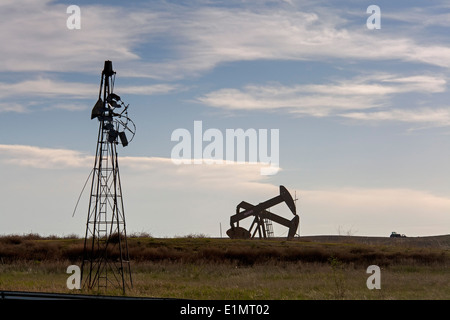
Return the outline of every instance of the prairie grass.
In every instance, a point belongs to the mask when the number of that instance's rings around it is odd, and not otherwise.
[[[263,300],[268,299],[285,300],[338,299],[421,299],[450,300],[450,253],[448,249],[404,247],[355,243],[327,243],[275,240],[240,240],[193,237],[158,239],[147,237],[132,237],[128,239],[134,288],[127,291],[127,295],[166,298],[201,299]],[[67,267],[72,264],[81,265],[84,239],[72,238],[45,238],[39,237],[5,236],[0,238],[0,290],[32,291],[70,293],[89,293],[84,290],[71,291],[66,288]],[[381,267],[381,290],[369,290],[365,284],[369,275],[366,270],[372,263]],[[120,294],[120,292],[102,292],[106,294]]]
[[[337,268],[331,264],[315,263],[281,263],[259,264],[251,266],[239,266],[232,264],[203,263],[199,264],[162,261],[158,262],[140,262],[132,265],[133,279],[133,288],[127,291],[127,295],[164,298],[194,299],[207,300],[213,299],[280,300],[341,299],[405,299],[448,300],[450,296],[450,272],[447,266],[434,266],[416,265],[411,267],[393,266],[381,269],[381,290],[369,290],[366,286],[367,275],[365,269],[347,265],[341,265]],[[69,293],[89,293],[83,290],[72,292],[66,286],[68,261],[53,262],[4,264],[0,266],[0,290],[35,291]],[[107,294],[120,294],[120,292],[107,292]]]

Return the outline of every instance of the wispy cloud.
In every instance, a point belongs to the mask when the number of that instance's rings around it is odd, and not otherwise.
[[[18,97],[28,96],[29,97],[67,97],[81,99],[91,99],[98,94],[98,84],[91,84],[76,82],[68,82],[50,78],[38,77],[40,78],[13,83],[0,82],[0,98],[5,98],[13,96]],[[126,94],[145,95],[164,94],[182,89],[179,85],[169,84],[154,84],[152,85],[128,86],[120,86],[118,89],[121,93]]]
[[[21,81],[13,83],[0,82],[0,98],[4,101],[0,105],[0,112],[16,112],[21,113],[29,111],[42,99],[46,99],[46,109],[61,109],[69,111],[73,111],[86,110],[86,105],[81,101],[89,99],[90,105],[98,94],[98,84],[62,81],[58,79],[41,76],[30,80]],[[166,94],[184,90],[181,85],[173,84],[155,84],[147,85],[128,86],[120,86],[115,90],[121,95],[151,95]],[[61,100],[70,99],[71,103],[51,102],[56,99]],[[21,103],[16,101],[23,101]]]
[[[93,164],[94,159],[90,156],[77,151],[63,149],[43,148],[34,146],[20,145],[0,145],[0,160],[5,163],[15,165],[22,166],[45,169],[53,169],[72,168],[87,167]]]
[[[5,112],[10,112],[23,113],[27,112],[27,108],[23,105],[18,103],[14,103],[12,102],[10,103],[0,103],[0,113]]]
[[[447,108],[419,108],[415,109],[406,110],[398,109],[393,109],[384,111],[366,112],[352,112],[343,114],[340,116],[347,118],[358,120],[377,122],[388,121],[393,121],[419,124],[437,126],[446,126],[450,125],[450,110]]]
[[[105,47],[108,57],[123,60],[129,60],[138,59],[137,55],[130,50],[136,40],[136,35],[140,34],[130,16],[125,17],[127,23],[117,23],[124,18],[122,8],[90,5],[82,6],[82,29],[75,31],[66,29],[66,21],[69,16],[66,12],[67,5],[57,4],[50,0],[33,2],[29,1],[18,1],[3,3],[0,7],[1,14],[4,18],[0,23],[0,28],[5,31],[0,34],[0,41],[6,45],[1,47],[0,52],[3,58],[0,62],[0,71],[28,71],[91,72],[99,61],[105,60]],[[123,27],[130,23],[132,29]]]
[[[383,11],[383,19],[387,19],[404,22],[409,28],[414,28],[415,30],[418,28],[426,28],[432,26],[450,27],[450,14],[446,11],[448,11],[448,6],[436,3],[431,4],[427,7],[416,7],[404,8],[400,11],[395,12],[391,11]]]
[[[120,158],[120,167],[133,175],[139,175],[143,174],[153,176],[153,180],[162,185],[183,188],[187,186],[207,186],[211,188],[224,190],[229,188],[242,189],[253,187],[272,187],[264,183],[270,179],[260,174],[261,168],[266,168],[267,164],[253,163],[243,163],[233,162],[225,164],[185,164],[175,165],[170,158],[154,157],[136,157],[124,156]],[[84,168],[88,169],[94,165],[94,156],[75,150],[48,148],[24,145],[0,145],[0,161],[8,165],[28,167],[49,170],[54,170]]]
[[[283,110],[299,114],[319,117],[338,114],[345,116],[345,112],[357,110],[365,110],[385,106],[392,95],[412,92],[425,93],[435,93],[445,91],[446,81],[444,77],[434,76],[402,76],[386,74],[338,81],[327,84],[286,86],[280,85],[249,85],[241,89],[222,89],[208,93],[198,98],[200,102],[207,106],[235,110]]]
[[[21,97],[25,96],[32,97],[66,97],[82,99],[83,98],[89,98],[91,99],[98,94],[98,90],[97,86],[83,83],[69,82],[61,81],[43,77],[37,77],[39,78],[13,83],[0,82],[0,98],[15,97]]]
[[[307,7],[280,4],[277,10],[262,2],[257,7],[234,3],[227,7],[211,6],[206,2],[195,2],[189,6],[164,3],[158,3],[124,8],[119,6],[81,5],[82,25],[81,30],[67,30],[66,25],[67,14],[65,5],[46,0],[33,3],[20,1],[2,3],[0,8],[2,16],[9,17],[0,21],[0,29],[9,31],[0,34],[0,42],[9,44],[0,48],[0,71],[21,71],[96,72],[99,61],[105,60],[105,47],[108,59],[118,61],[125,76],[172,78],[191,76],[211,69],[224,62],[270,59],[277,60],[356,59],[360,61],[375,60],[393,60],[422,63],[449,68],[450,48],[444,44],[425,44],[412,33],[384,33],[382,39],[343,16],[341,10],[310,3]],[[142,47],[156,41],[165,54],[157,52],[153,54],[141,51]],[[434,12],[420,12],[431,20]]]
[[[130,86],[121,86],[119,89],[121,94],[147,95],[151,95],[166,94],[184,90],[183,86],[175,84],[154,84],[152,85]]]
[[[317,4],[303,11],[302,7],[274,10],[261,5],[258,10],[235,8],[214,8],[202,7],[182,12],[183,16],[179,16],[177,10],[173,12],[178,21],[170,21],[177,31],[177,36],[186,40],[181,42],[174,38],[174,51],[182,54],[166,61],[152,66],[159,71],[170,75],[177,71],[181,74],[193,74],[211,69],[224,62],[259,60],[289,60],[293,61],[310,60],[324,60],[337,59],[343,61],[370,61],[393,60],[426,64],[449,68],[450,64],[447,58],[450,50],[445,44],[433,43],[435,44],[424,43],[422,37],[417,38],[415,33],[383,33],[383,38],[345,18],[345,10],[324,8]]]

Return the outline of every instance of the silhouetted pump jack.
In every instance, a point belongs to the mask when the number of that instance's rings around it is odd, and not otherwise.
[[[254,238],[257,231],[260,238],[267,238],[271,236],[270,233],[274,233],[270,229],[272,221],[289,228],[287,239],[290,239],[294,237],[297,231],[299,223],[299,217],[296,212],[296,206],[292,197],[288,191],[284,186],[280,186],[280,195],[261,203],[257,205],[253,205],[247,202],[243,201],[236,206],[236,214],[230,217],[230,223],[231,227],[227,232],[228,236],[233,239],[245,239]],[[294,215],[294,217],[291,221],[266,210],[282,202],[285,202],[289,209]],[[238,222],[251,216],[255,217],[249,229],[249,230],[239,226]]]

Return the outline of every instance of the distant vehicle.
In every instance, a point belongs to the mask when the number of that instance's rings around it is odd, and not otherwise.
[[[406,237],[406,235],[397,233],[398,232],[392,232],[390,236],[391,238],[398,237]]]

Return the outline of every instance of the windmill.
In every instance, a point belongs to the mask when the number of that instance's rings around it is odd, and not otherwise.
[[[119,288],[125,293],[126,288],[132,288],[132,281],[126,231],[125,216],[121,183],[119,171],[117,147],[120,143],[124,148],[134,137],[136,128],[133,122],[128,116],[128,106],[123,103],[118,95],[114,93],[115,71],[113,71],[112,62],[107,60],[101,75],[101,81],[98,100],[91,112],[91,119],[98,119],[99,125],[95,161],[92,173],[92,178],[85,237],[81,273],[81,280],[84,288],[90,289],[105,290],[109,288]]]

